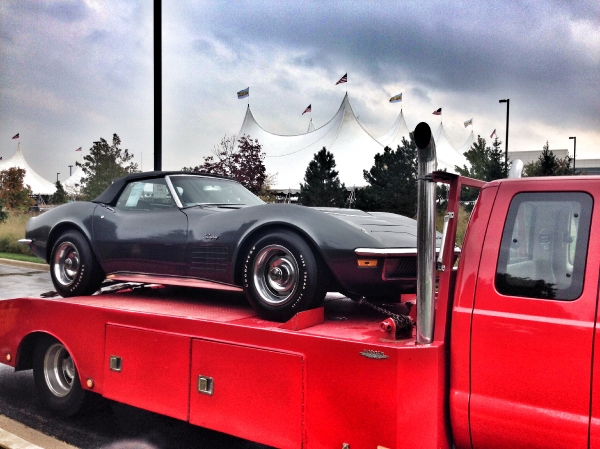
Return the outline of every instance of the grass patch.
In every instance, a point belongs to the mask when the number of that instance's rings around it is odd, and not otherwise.
[[[8,213],[8,219],[4,222],[0,223],[0,253],[6,253],[26,255],[35,258],[35,257],[27,245],[18,244],[18,240],[25,237],[25,231],[27,222],[31,217],[39,215],[39,213],[30,213],[12,212],[12,211]]]
[[[46,264],[46,261],[35,256],[31,256],[22,254],[16,254],[12,253],[0,252],[0,258],[21,261],[36,263],[42,264]]]
[[[467,227],[470,217],[471,212],[466,211],[463,207],[459,207],[458,216],[456,236],[456,246],[462,247]],[[443,229],[444,217],[447,211],[443,210],[442,211],[438,211],[436,219],[436,230],[441,233]]]

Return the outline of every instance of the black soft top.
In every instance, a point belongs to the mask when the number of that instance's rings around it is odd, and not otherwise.
[[[132,173],[120,178],[115,179],[109,187],[99,196],[91,202],[114,205],[123,189],[130,181],[147,179],[164,177],[170,175],[194,175],[207,176],[216,178],[231,179],[227,177],[219,175],[200,172],[178,171],[153,171],[149,172],[144,172]]]

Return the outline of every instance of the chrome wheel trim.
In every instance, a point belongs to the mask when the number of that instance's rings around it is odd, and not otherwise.
[[[76,280],[81,268],[81,262],[79,253],[77,248],[73,243],[66,241],[61,243],[54,254],[53,265],[53,271],[56,279],[62,286],[67,287],[71,285]]]
[[[71,356],[63,345],[58,342],[49,347],[45,354],[43,366],[44,377],[49,390],[57,397],[65,397],[71,391],[76,375],[76,371],[74,363]]]
[[[278,245],[268,245],[260,250],[255,259],[253,266],[253,283],[261,301],[273,306],[280,306],[286,304],[293,296],[298,289],[300,277],[298,264],[292,253],[285,247]]]

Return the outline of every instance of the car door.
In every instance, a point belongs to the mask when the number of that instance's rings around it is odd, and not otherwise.
[[[186,252],[187,234],[187,216],[177,207],[164,178],[133,180],[124,189],[114,207],[101,206],[95,209],[93,225],[94,241],[104,269],[107,275],[117,272],[125,272],[182,276],[187,274]]]
[[[475,296],[471,333],[471,384],[469,413],[472,447],[498,448],[587,447],[588,439],[593,336],[598,288],[598,258],[589,248],[598,248],[598,235],[589,235],[594,204],[593,197],[585,181],[570,181],[571,192],[554,191],[550,182],[539,183],[532,191],[519,192],[524,184],[505,182],[500,187],[485,240]]]

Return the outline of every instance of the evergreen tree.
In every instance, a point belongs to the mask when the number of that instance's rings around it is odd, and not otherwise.
[[[302,205],[309,206],[334,207],[343,207],[345,201],[346,191],[345,185],[341,183],[338,176],[338,172],[334,169],[336,165],[333,154],[328,152],[324,146],[323,149],[314,155],[314,159],[309,164],[306,170],[304,179],[305,183],[300,185],[300,192],[299,201]]]
[[[105,139],[101,138],[99,141],[95,142],[90,150],[90,154],[85,156],[83,164],[77,162],[77,166],[81,166],[85,175],[81,181],[82,188],[81,192],[84,199],[91,200],[97,197],[107,188],[108,188],[114,179],[124,176],[129,173],[138,172],[138,165],[130,161],[134,156],[126,149],[122,149],[118,146],[122,143],[116,132],[113,136],[113,144],[109,145]]]
[[[493,147],[486,146],[486,139],[478,135],[477,140],[472,146],[464,155],[470,163],[470,167],[465,166],[461,167],[455,167],[458,174],[468,177],[488,182],[497,179],[507,178],[508,174],[508,166],[504,160],[504,154],[501,149],[501,141],[496,137],[493,143]],[[461,201],[467,202],[466,208],[471,209],[473,203],[479,195],[479,191],[476,189],[465,188],[461,193]]]
[[[523,171],[524,175],[528,177],[541,176],[564,176],[573,174],[571,168],[572,158],[568,155],[563,159],[559,159],[549,148],[548,140],[543,148],[542,152],[537,160],[526,164]]]
[[[50,201],[51,204],[58,205],[66,203],[68,200],[68,196],[62,185],[58,179],[55,184],[56,188],[56,189],[55,193],[51,196]]]
[[[368,211],[379,211],[390,212],[412,217],[416,216],[417,204],[417,187],[418,165],[416,144],[403,138],[402,146],[398,146],[395,151],[386,146],[383,152],[375,155],[373,167],[369,171],[363,170],[363,176],[369,185],[356,193],[356,207]]]
[[[493,149],[486,145],[486,140],[478,134],[477,140],[472,146],[464,155],[470,163],[470,167],[465,166],[461,167],[455,166],[456,170],[460,175],[488,182],[497,179],[507,178],[508,174],[508,168],[504,161],[504,154],[500,148],[501,142],[497,137],[493,144]]]

